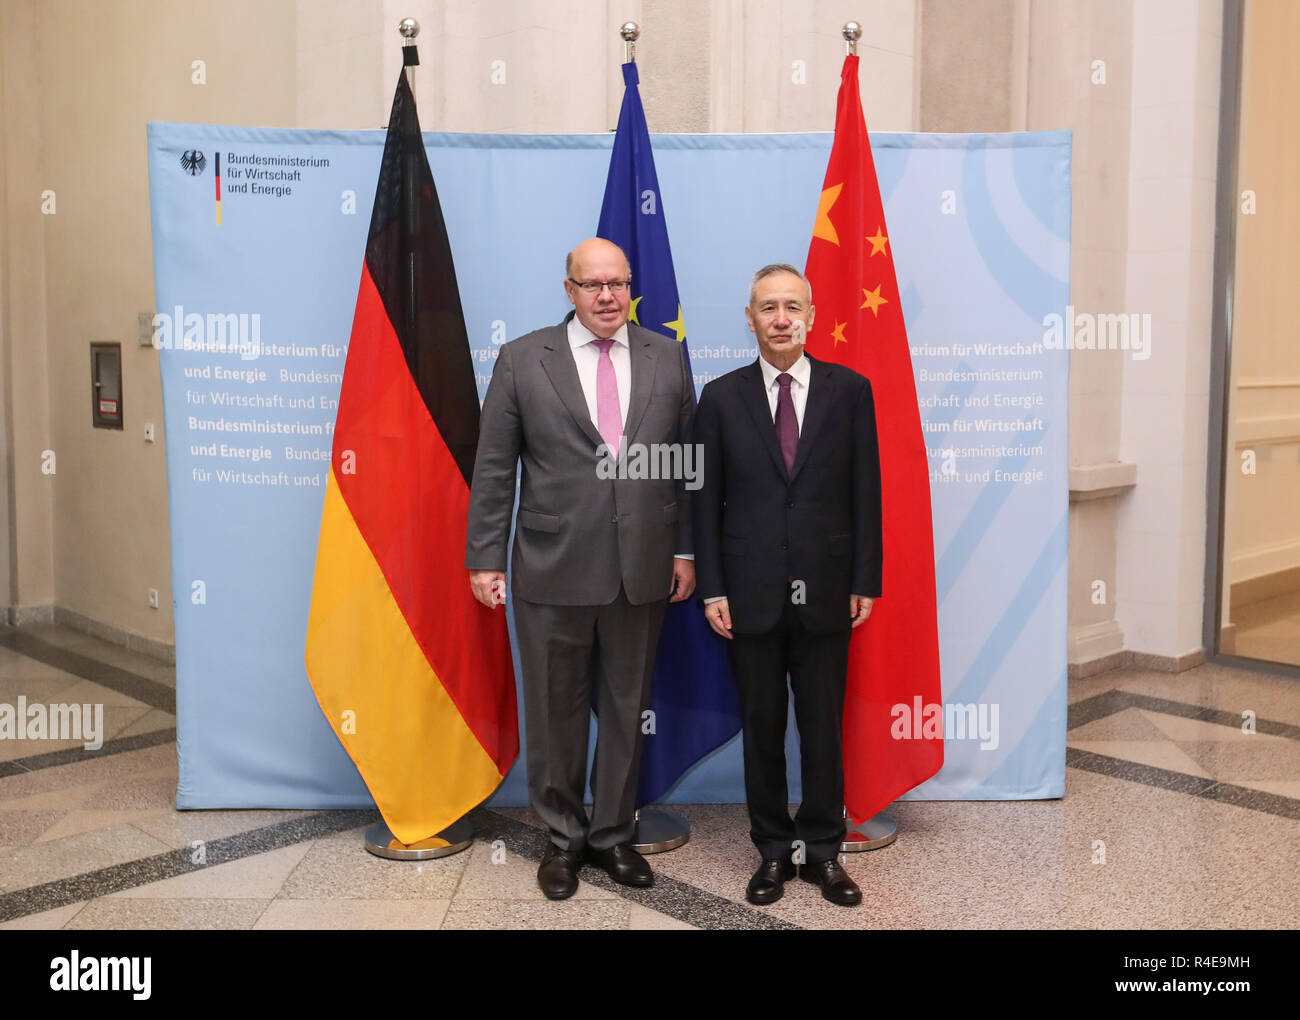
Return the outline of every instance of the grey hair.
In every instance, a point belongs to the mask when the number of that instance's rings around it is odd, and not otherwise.
[[[789,264],[769,264],[759,269],[752,277],[749,293],[749,303],[752,308],[755,301],[757,283],[766,277],[780,273],[786,273],[802,279],[807,289],[809,306],[812,304],[812,289],[811,284],[801,271]]]

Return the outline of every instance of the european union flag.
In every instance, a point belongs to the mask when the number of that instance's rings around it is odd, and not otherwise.
[[[649,805],[664,795],[695,763],[733,738],[741,728],[739,706],[724,641],[711,630],[695,597],[668,606],[660,636],[653,683],[654,733],[647,734],[637,793],[637,808]],[[615,138],[597,234],[619,245],[630,258],[632,277],[632,321],[686,344],[685,330],[648,129],[639,94],[636,63],[622,65],[625,92]]]

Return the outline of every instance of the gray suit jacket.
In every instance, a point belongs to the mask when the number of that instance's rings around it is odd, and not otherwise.
[[[632,605],[666,599],[672,586],[673,556],[692,553],[688,496],[683,477],[601,477],[597,448],[604,442],[590,417],[566,332],[572,311],[563,322],[525,335],[502,346],[484,402],[469,506],[466,568],[505,571],[517,466],[521,466],[519,504],[512,561],[512,592],[525,601],[557,605],[604,605],[614,601],[622,584]],[[689,444],[695,397],[683,345],[629,322],[630,398],[623,436],[628,444]]]

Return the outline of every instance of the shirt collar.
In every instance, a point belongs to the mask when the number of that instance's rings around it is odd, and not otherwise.
[[[581,323],[575,314],[569,320],[567,327],[567,336],[572,348],[576,349],[597,339],[593,333]],[[623,323],[612,337],[615,342],[625,347],[629,346],[627,324]]]
[[[807,387],[810,379],[811,367],[810,359],[801,352],[799,357],[787,371],[799,385]],[[776,382],[781,372],[760,354],[758,359],[764,382],[765,388],[770,389]]]

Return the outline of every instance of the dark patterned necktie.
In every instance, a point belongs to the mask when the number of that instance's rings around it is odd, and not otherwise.
[[[782,372],[777,378],[779,389],[775,417],[775,428],[782,451],[788,473],[793,469],[799,437],[797,420],[791,392],[792,375]]]

